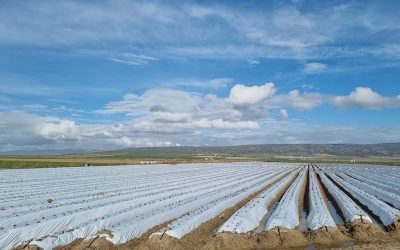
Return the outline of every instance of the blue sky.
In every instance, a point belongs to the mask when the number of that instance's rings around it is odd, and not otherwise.
[[[1,1],[0,18],[0,152],[15,150],[79,149],[98,150],[146,146],[200,145],[227,145],[269,143],[371,143],[400,141],[400,26],[399,1],[276,1],[59,1]]]

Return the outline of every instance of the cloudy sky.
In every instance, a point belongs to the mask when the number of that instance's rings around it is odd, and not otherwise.
[[[400,141],[400,1],[310,1],[304,0],[282,1],[125,1],[114,1],[2,1],[0,11],[0,152],[15,150],[79,149],[100,150],[146,146],[199,145],[226,145],[272,143],[371,143]]]

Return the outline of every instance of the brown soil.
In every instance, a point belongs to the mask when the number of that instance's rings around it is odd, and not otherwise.
[[[78,249],[78,247],[82,244],[84,243],[81,243],[85,240],[81,239],[75,239],[74,241],[69,244],[65,246],[56,247],[55,249],[61,249],[65,250],[74,249]]]
[[[400,241],[400,219],[398,219],[392,226],[388,227],[389,234],[394,238]]]
[[[351,241],[351,238],[341,232],[342,231],[337,228],[333,227],[324,227],[307,233],[307,238],[311,241],[313,245],[321,247],[331,246],[336,245],[340,243]]]
[[[347,225],[349,234],[351,237],[359,242],[368,243],[373,242],[377,243],[386,242],[390,240],[390,236],[384,229],[377,225],[372,223],[359,220],[356,220]]]
[[[29,242],[25,242],[27,243],[23,243],[13,249],[16,250],[23,250],[21,249],[28,250],[38,250],[42,249],[40,248],[36,245],[29,245]]]
[[[233,249],[231,250],[248,249],[277,249],[298,247],[302,246],[303,247],[307,246],[309,242],[301,232],[297,230],[281,229],[274,229],[267,232],[263,232],[255,234],[240,234],[224,233],[220,234],[215,237],[200,249],[207,249],[214,250],[221,249],[226,250]]]

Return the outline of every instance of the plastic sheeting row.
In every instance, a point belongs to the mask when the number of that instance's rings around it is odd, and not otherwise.
[[[336,182],[340,185],[346,190],[356,199],[365,206],[376,215],[377,215],[385,226],[392,224],[400,218],[400,211],[388,205],[388,204],[377,198],[373,195],[364,191],[361,189],[353,185],[331,172],[327,174]]]
[[[331,215],[328,209],[322,196],[321,190],[318,183],[315,172],[312,166],[309,170],[309,205],[310,211],[307,217],[308,229],[315,230],[322,227],[336,227],[336,224]]]
[[[6,184],[0,187],[0,206],[6,210],[0,210],[0,249],[6,249],[14,247],[24,241],[29,240],[46,249],[50,249],[56,246],[67,244],[77,238],[86,238],[94,236],[98,231],[107,229],[112,230],[114,237],[108,239],[115,243],[122,243],[140,235],[152,227],[181,216],[216,199],[245,190],[253,192],[262,186],[272,175],[281,173],[290,169],[294,166],[290,164],[250,163],[233,163],[231,164],[200,164],[149,166],[127,166],[115,167],[52,169],[40,170],[17,170],[4,172],[8,180]],[[22,194],[24,189],[30,193],[35,193],[35,188],[43,193],[32,199]],[[69,183],[75,185],[76,194],[72,189],[65,192],[57,186],[57,177],[62,187],[68,187]],[[21,177],[27,184],[20,188],[15,184]],[[14,198],[11,190],[15,187],[21,195]],[[50,197],[55,200],[50,203],[44,202]],[[90,177],[88,182],[83,182],[85,175]],[[123,180],[120,185],[116,184],[118,179]],[[97,181],[103,182],[104,188]],[[75,182],[75,178],[81,181]]]

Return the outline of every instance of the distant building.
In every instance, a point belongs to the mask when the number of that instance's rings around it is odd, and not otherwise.
[[[140,164],[156,164],[159,162],[155,161],[140,161]]]

